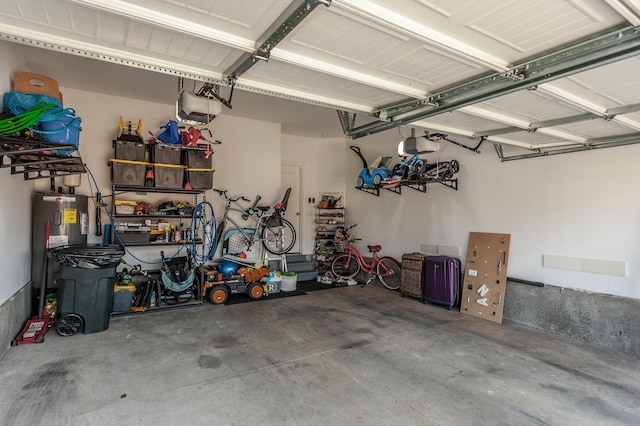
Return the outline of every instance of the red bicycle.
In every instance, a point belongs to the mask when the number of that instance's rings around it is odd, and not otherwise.
[[[346,241],[346,253],[335,257],[330,268],[337,277],[347,280],[355,276],[362,270],[370,274],[370,277],[364,285],[369,284],[376,276],[387,289],[396,290],[400,287],[401,271],[401,264],[394,258],[389,256],[379,257],[377,253],[382,249],[382,245],[368,245],[367,247],[371,255],[371,262],[369,263],[365,260],[358,248],[352,243],[356,240],[352,236],[345,234],[348,229],[355,227],[355,224],[344,229],[341,233],[343,235],[336,235],[338,239],[338,244],[344,244]]]

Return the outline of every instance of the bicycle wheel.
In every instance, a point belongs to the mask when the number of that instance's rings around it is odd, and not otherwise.
[[[333,261],[331,265],[331,270],[338,278],[347,279],[354,277],[360,271],[361,267],[356,257],[349,254],[343,254],[336,257]]]
[[[263,244],[267,251],[273,254],[284,254],[289,252],[293,247],[296,241],[296,233],[292,224],[287,219],[281,218],[282,226],[271,226],[267,223],[265,226],[262,233],[263,237]]]
[[[387,288],[392,290],[396,290],[400,287],[401,271],[401,264],[395,259],[386,255],[385,257],[382,257],[377,265],[376,270],[381,283]]]

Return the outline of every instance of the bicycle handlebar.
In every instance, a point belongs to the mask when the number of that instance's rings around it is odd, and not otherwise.
[[[247,202],[250,202],[251,200],[247,198],[242,195],[240,195],[234,198],[229,197],[228,194],[228,189],[221,190],[213,188],[213,191],[217,192],[220,196],[222,196],[228,200],[233,201],[231,202],[236,202],[240,200]],[[262,198],[258,195],[257,194],[255,203],[254,204],[250,209],[252,209],[257,204],[257,200],[261,199]]]

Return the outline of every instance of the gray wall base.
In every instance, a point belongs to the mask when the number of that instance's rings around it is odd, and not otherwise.
[[[535,328],[548,331],[594,344],[636,354],[640,354],[640,319],[640,300],[583,291],[548,285],[539,287],[508,281],[504,309],[504,319]]]
[[[30,283],[24,286],[3,304],[0,307],[0,360],[10,348],[11,341],[18,335],[25,323],[32,315],[32,291]]]

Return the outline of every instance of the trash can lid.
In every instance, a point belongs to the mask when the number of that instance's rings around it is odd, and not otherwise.
[[[125,253],[124,248],[119,245],[99,244],[78,244],[74,245],[60,247],[53,250],[53,254],[59,263],[68,266],[89,269],[99,269],[116,267]]]

